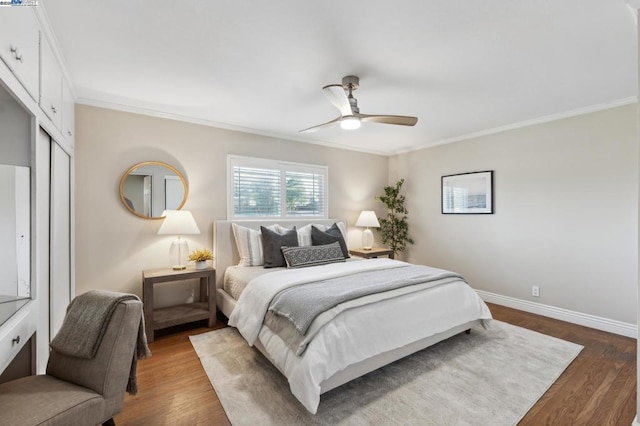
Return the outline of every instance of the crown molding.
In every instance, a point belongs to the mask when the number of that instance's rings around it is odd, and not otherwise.
[[[551,122],[595,112],[611,109],[639,102],[637,96],[630,97],[582,108],[572,110],[560,113],[523,121],[476,132],[445,139],[432,143],[425,144],[421,146],[410,149],[395,152],[391,155],[394,155],[417,151],[451,143],[463,141],[490,135]]]

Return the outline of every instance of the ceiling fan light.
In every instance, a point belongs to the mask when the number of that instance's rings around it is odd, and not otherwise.
[[[352,116],[346,116],[341,119],[340,124],[340,125],[342,129],[351,130],[360,128],[361,124],[360,120],[358,117]]]

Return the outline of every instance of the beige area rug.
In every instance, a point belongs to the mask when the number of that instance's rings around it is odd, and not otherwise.
[[[308,413],[290,392],[287,380],[255,349],[248,346],[235,328],[227,328],[189,337],[231,423],[235,425],[369,425],[516,425],[582,350],[582,346],[498,321],[493,321],[489,331],[476,326],[469,336],[463,333],[364,376],[322,395],[317,416]]]

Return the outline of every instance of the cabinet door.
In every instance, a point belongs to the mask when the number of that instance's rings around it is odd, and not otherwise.
[[[39,100],[39,41],[40,35],[38,22],[32,7],[0,7],[0,58],[4,61],[35,101]]]
[[[73,146],[74,126],[74,108],[75,106],[74,99],[68,84],[63,77],[63,94],[62,92],[63,99],[62,124],[63,122],[62,132],[64,137],[68,138]]]
[[[58,144],[52,141],[51,149],[50,226],[50,339],[56,335],[63,322],[67,307],[71,300],[71,270],[70,209],[70,157]]]
[[[43,111],[52,121],[57,128],[61,130],[62,124],[62,73],[54,53],[47,40],[43,37],[41,41],[41,91],[40,106]]]

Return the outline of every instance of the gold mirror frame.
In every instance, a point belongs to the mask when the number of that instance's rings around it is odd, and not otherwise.
[[[144,219],[157,220],[161,219],[165,216],[148,216],[140,213],[130,206],[124,193],[124,187],[127,177],[133,172],[139,168],[147,166],[160,166],[168,169],[179,178],[183,186],[183,197],[181,203],[175,210],[179,210],[183,207],[187,199],[189,190],[186,180],[181,172],[174,167],[166,163],[158,161],[148,161],[144,162],[138,163],[130,167],[121,177],[119,187],[119,193],[121,201],[127,210],[136,216]]]

